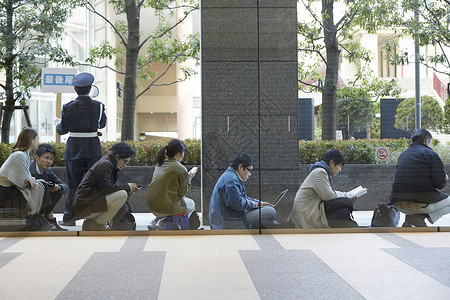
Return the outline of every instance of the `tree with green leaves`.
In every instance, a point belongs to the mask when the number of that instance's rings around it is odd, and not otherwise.
[[[447,100],[444,106],[444,110],[442,124],[442,129],[444,133],[450,133],[450,95],[449,97],[448,95]]]
[[[160,81],[170,68],[191,58],[198,58],[200,47],[199,38],[197,34],[181,37],[177,37],[175,30],[190,14],[199,9],[198,1],[194,0],[109,0],[108,2],[114,6],[116,14],[125,16],[125,21],[112,22],[99,12],[88,1],[84,1],[87,9],[103,19],[109,24],[119,40],[119,45],[113,45],[108,41],[102,42],[100,46],[90,48],[90,58],[85,61],[90,65],[99,68],[108,68],[124,76],[122,133],[121,140],[134,140],[134,132],[136,100],[154,86],[170,85],[187,79],[196,73],[194,69],[186,67],[182,68],[183,76],[172,83],[160,83]],[[154,13],[154,17],[158,19],[158,24],[155,30],[149,35],[144,35],[140,28],[143,9],[147,9],[147,13],[152,9]],[[168,64],[166,70],[159,75],[149,67],[157,62]],[[106,58],[110,59],[116,57],[115,67],[98,65],[98,60]],[[137,93],[137,79],[146,83],[146,87]],[[125,52],[125,59],[120,55]],[[125,65],[125,72],[121,69]]]
[[[4,102],[1,134],[3,143],[9,143],[10,127],[15,104],[25,105],[31,94],[29,90],[41,84],[41,70],[48,61],[60,62],[67,64],[74,64],[67,51],[55,43],[56,39],[64,33],[64,24],[75,7],[80,4],[79,1],[51,0],[1,0],[0,5],[0,71],[4,73],[4,81],[0,82],[0,97]]]
[[[391,19],[397,8],[397,0],[341,1],[343,11],[338,18],[338,8],[334,5],[340,1],[328,0],[300,0],[311,17],[305,18],[298,23],[300,64],[299,65],[299,76],[300,88],[309,91],[318,91],[322,93],[322,107],[323,111],[322,136],[323,140],[335,140],[336,125],[337,95],[339,63],[341,51],[344,51],[343,57],[352,63],[356,63],[359,68],[354,80],[346,84],[351,87],[356,86],[372,85],[377,88],[376,90],[366,90],[372,92],[376,95],[386,95],[399,90],[394,80],[386,83],[376,79],[367,65],[371,59],[371,54],[369,50],[363,48],[354,38],[355,30],[363,30],[369,33],[374,33],[380,28],[391,25]],[[325,76],[321,75],[318,71],[323,63],[326,68]],[[314,64],[306,63],[313,58]]]
[[[344,140],[345,139],[350,139],[354,133],[362,130],[366,130],[369,124],[375,124],[375,107],[374,103],[369,96],[368,93],[355,88],[345,87],[337,90],[337,122],[336,126],[338,130],[342,130]]]
[[[404,35],[408,35],[413,37],[419,46],[425,46],[432,45],[438,50],[434,53],[428,53],[427,56],[419,55],[418,59],[421,63],[437,72],[450,76],[450,0],[435,0],[431,1],[407,0],[401,1],[401,10],[392,21],[401,28],[400,33]],[[399,64],[403,62],[408,53],[401,53],[396,42],[390,42],[385,45],[388,53],[392,53],[389,57],[392,64]],[[415,10],[419,14],[417,19],[414,15]]]
[[[443,116],[443,112],[437,100],[432,97],[428,96],[421,96],[422,127],[431,130],[440,130],[441,128]],[[395,128],[405,130],[411,132],[415,127],[415,98],[407,98],[400,103],[397,109],[395,125],[394,123]]]

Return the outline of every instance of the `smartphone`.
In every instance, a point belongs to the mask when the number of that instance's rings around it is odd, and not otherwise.
[[[50,187],[55,187],[55,183],[50,181],[46,183],[48,184],[47,185]]]
[[[142,186],[141,185],[137,185],[138,188],[141,189],[142,189]]]

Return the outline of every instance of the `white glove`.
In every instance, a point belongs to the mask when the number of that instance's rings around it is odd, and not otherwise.
[[[56,126],[61,122],[61,119],[60,118],[56,118],[53,123],[55,127]]]

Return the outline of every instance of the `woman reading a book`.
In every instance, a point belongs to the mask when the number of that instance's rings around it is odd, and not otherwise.
[[[322,156],[322,160],[311,165],[308,175],[297,192],[289,219],[295,224],[296,228],[318,228],[341,227],[357,227],[358,225],[352,218],[353,204],[357,197],[352,194],[333,190],[331,186],[331,177],[336,175],[341,171],[341,167],[346,163],[343,154],[339,151],[334,149],[328,151]]]

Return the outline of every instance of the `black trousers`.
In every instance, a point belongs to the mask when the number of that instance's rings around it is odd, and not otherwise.
[[[344,198],[338,198],[327,201],[326,200],[324,204],[326,217],[327,217],[328,225],[333,228],[348,227],[356,227],[359,225],[352,219],[353,205],[353,199],[342,197]]]
[[[69,192],[67,196],[66,195],[65,205],[64,220],[69,220],[73,219],[74,215],[73,203],[75,194],[77,189],[86,173],[100,158],[84,158],[82,159],[70,160],[66,160],[66,175],[67,183],[69,187]]]

